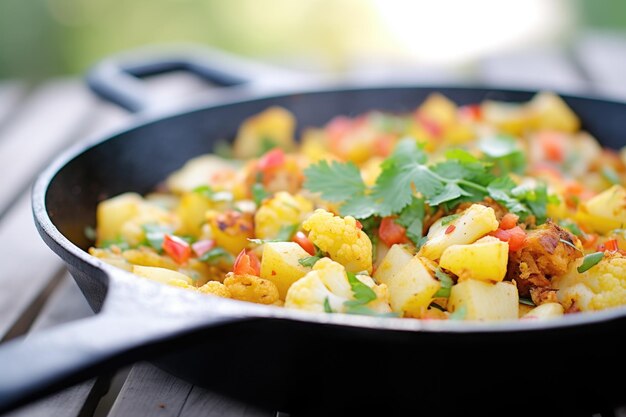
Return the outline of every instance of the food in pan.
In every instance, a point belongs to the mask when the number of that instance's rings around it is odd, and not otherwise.
[[[303,127],[296,140],[296,118],[285,108],[272,107],[243,121],[232,144],[218,146],[215,154],[197,156],[164,180],[154,192],[144,196],[130,192],[101,201],[97,209],[96,238],[90,254],[142,277],[212,295],[315,312],[379,315],[419,319],[462,320],[541,320],[626,305],[626,153],[604,148],[582,128],[577,116],[558,95],[541,91],[526,103],[507,103],[490,100],[462,106],[435,92],[413,110],[402,113],[372,111],[354,116],[338,115],[322,127]]]

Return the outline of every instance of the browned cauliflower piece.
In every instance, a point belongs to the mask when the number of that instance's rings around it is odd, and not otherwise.
[[[232,298],[239,300],[264,304],[274,304],[279,298],[279,294],[278,289],[274,283],[268,280],[252,275],[247,274],[237,275],[233,273],[229,273],[224,280],[224,284],[226,288],[230,293]]]

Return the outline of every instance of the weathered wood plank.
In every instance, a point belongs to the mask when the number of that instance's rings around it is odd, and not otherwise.
[[[132,368],[125,383],[108,416],[108,417],[145,416],[167,416],[178,417],[192,389],[192,385],[182,380],[160,370],[154,366],[146,363],[141,363]]]
[[[104,393],[107,387],[107,381],[101,381],[97,384],[95,379],[70,388],[26,406],[4,416],[5,417],[46,417],[50,416],[69,417],[76,417],[95,408],[98,400]],[[38,318],[31,328],[29,335],[46,328],[89,316],[93,314],[84,297],[70,275],[66,274],[58,288],[50,297]]]
[[[0,241],[6,243],[0,253],[0,289],[0,340],[13,326],[46,286],[51,279],[60,272],[63,267],[62,261],[44,243],[36,230],[30,209],[31,203],[29,194],[23,194],[7,214],[0,219]]]
[[[626,100],[626,35],[611,33],[589,33],[582,36],[576,44],[574,52],[578,64],[587,76],[594,87],[601,94],[615,99]]]
[[[20,192],[26,190],[37,173],[52,157],[75,139],[82,126],[89,122],[87,115],[94,110],[95,99],[86,89],[83,84],[75,80],[57,80],[46,84],[39,88],[26,100],[0,133],[0,178],[3,178],[3,184],[0,188],[0,215],[10,206]]]
[[[197,417],[201,416],[212,417],[228,416],[229,417],[274,417],[276,413],[274,412],[263,410],[233,400],[196,386],[194,386],[187,398],[179,417]]]
[[[537,90],[542,89],[549,89],[566,93],[578,93],[586,91],[590,87],[583,76],[572,62],[566,52],[561,49],[549,47],[521,50],[504,53],[500,53],[487,57],[479,62],[477,69],[477,77],[484,84],[496,87],[505,87]]]
[[[16,110],[22,97],[25,93],[26,87],[24,83],[20,81],[4,81],[0,83],[0,129],[2,129],[4,123]]]

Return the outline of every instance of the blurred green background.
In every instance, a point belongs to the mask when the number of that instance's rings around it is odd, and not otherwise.
[[[377,62],[449,65],[466,65],[486,54],[497,53],[508,48],[546,44],[565,47],[581,31],[596,29],[626,30],[626,2],[622,0],[526,0],[522,1],[476,0],[409,1],[395,0],[229,0],[1,0],[0,5],[0,78],[38,79],[65,74],[82,74],[98,60],[111,54],[145,45],[190,42],[213,46],[242,55],[290,66],[329,71],[341,71],[356,63]]]

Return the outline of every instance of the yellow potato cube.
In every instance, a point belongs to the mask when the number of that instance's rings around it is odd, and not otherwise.
[[[531,114],[533,123],[537,129],[547,129],[574,133],[580,129],[580,121],[577,116],[561,97],[551,92],[540,92],[534,96],[528,104],[528,108]]]
[[[405,245],[397,244],[393,244],[389,249],[381,261],[373,275],[373,278],[378,282],[386,282],[390,280],[392,276],[396,275],[414,256],[407,248]]]
[[[460,244],[469,244],[473,242],[498,228],[499,224],[496,218],[493,208],[478,204],[473,204],[461,214],[459,218],[453,220],[449,223],[444,225],[442,218],[431,226],[427,235],[427,240],[420,250],[419,254],[432,260],[436,260],[440,258],[445,249],[453,245]],[[454,225],[454,230],[449,232],[449,225]]]
[[[237,158],[251,158],[257,156],[262,153],[264,147],[275,146],[287,150],[291,150],[294,146],[294,136],[296,121],[292,113],[281,107],[273,106],[260,113],[249,118],[242,123],[238,131],[233,147],[234,153]]]
[[[418,110],[419,112],[430,120],[434,121],[444,126],[450,125],[456,122],[457,114],[457,107],[455,103],[440,93],[432,93],[427,98],[420,106]]]
[[[184,193],[176,210],[176,211],[181,221],[181,227],[178,233],[185,235],[199,236],[201,232],[201,226],[206,220],[206,212],[212,208],[213,204],[209,199],[199,193],[194,192]]]
[[[563,306],[560,303],[552,302],[542,304],[532,309],[526,313],[520,318],[525,319],[530,319],[537,320],[550,319],[559,317],[563,316],[564,312]]]
[[[596,232],[603,234],[607,233],[614,229],[623,228],[626,224],[626,189],[620,185],[615,185],[610,188],[593,197],[589,200],[580,204],[575,218],[583,225],[587,226]]]
[[[453,245],[447,248],[443,253],[439,262],[440,266],[460,277],[489,281],[502,281],[506,274],[509,250],[508,243],[491,236],[487,236],[478,240],[474,243],[466,245]]]
[[[268,242],[263,245],[263,250],[261,264],[261,271],[260,276],[274,283],[278,289],[280,299],[284,301],[289,288],[293,283],[308,273],[312,268],[300,265],[299,260],[311,256],[300,245],[294,242]]]
[[[465,320],[507,320],[518,319],[518,308],[519,298],[517,288],[513,283],[507,281],[494,283],[471,279],[467,279],[452,286],[447,308],[451,312],[455,312],[461,309],[465,310]]]
[[[97,246],[100,246],[104,241],[118,238],[121,232],[122,226],[140,213],[142,205],[144,204],[143,199],[139,194],[128,192],[103,201],[98,204],[96,213],[97,235]]]
[[[137,275],[161,283],[182,287],[189,287],[193,282],[191,278],[179,272],[164,268],[133,265],[132,272]]]
[[[411,258],[397,273],[391,274],[389,273],[377,275],[378,282],[388,286],[391,307],[394,312],[404,313],[413,317],[419,317],[426,311],[436,292],[440,289],[441,285],[439,281],[433,277],[431,270],[428,268],[425,260],[416,255]],[[398,252],[396,256],[401,258],[404,256]]]

